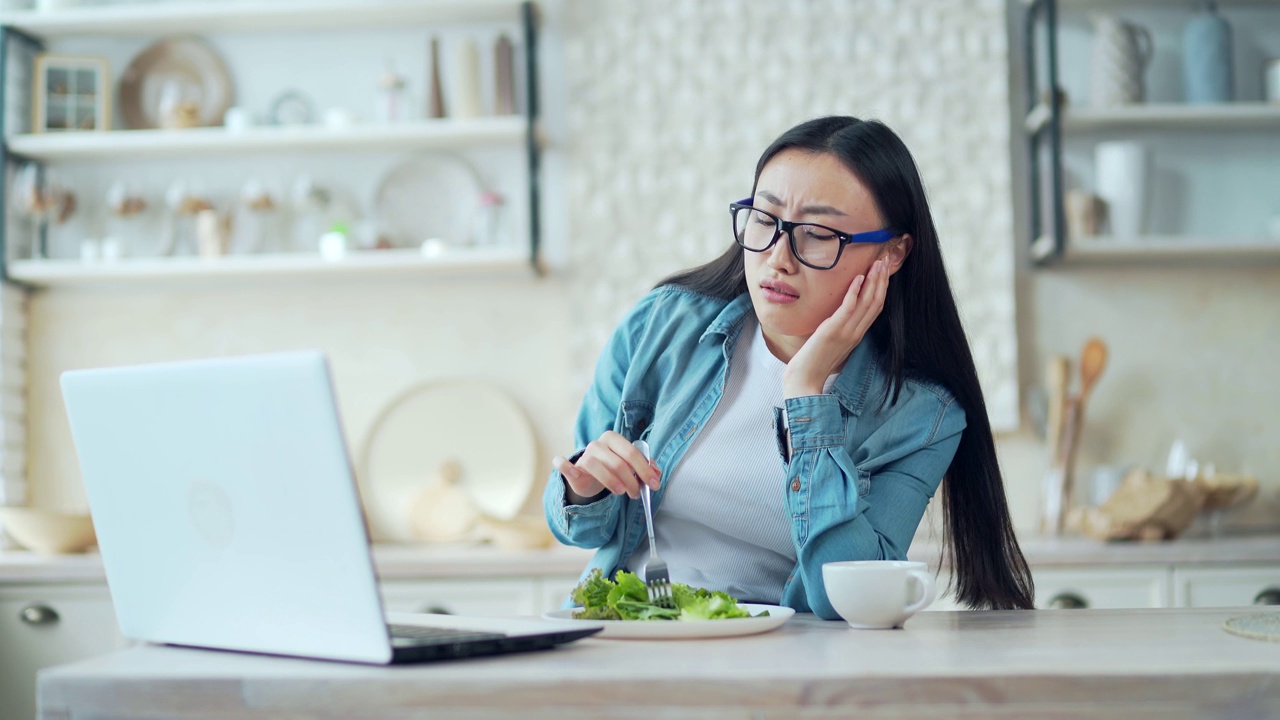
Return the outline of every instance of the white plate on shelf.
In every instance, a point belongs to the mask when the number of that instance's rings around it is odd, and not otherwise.
[[[410,510],[420,493],[434,481],[443,464],[457,462],[461,471],[458,483],[482,513],[500,520],[512,520],[518,513],[533,486],[538,467],[535,432],[520,406],[503,390],[481,380],[463,379],[415,385],[392,400],[372,425],[360,457],[358,472],[361,497],[378,540],[405,542],[415,541],[410,529]]]
[[[543,618],[563,621],[580,622],[586,625],[601,625],[605,628],[596,637],[623,639],[692,639],[743,636],[768,632],[785,624],[795,613],[793,608],[771,605],[739,603],[753,615],[768,610],[769,616],[758,617],[693,621],[627,621],[577,620],[573,618],[574,609],[557,610],[544,613]]]
[[[216,126],[222,124],[224,114],[233,102],[234,88],[231,76],[218,52],[203,40],[193,37],[174,37],[157,41],[133,58],[122,75],[119,86],[119,104],[127,127],[131,129],[151,129],[163,126],[160,114],[161,97],[168,87],[178,91],[182,100],[195,103],[198,110],[197,126]]]
[[[475,226],[484,190],[478,172],[460,157],[446,151],[419,154],[390,170],[382,180],[375,196],[374,205],[378,233],[396,247],[419,248],[426,240],[438,240],[452,246],[465,246],[473,243]]]

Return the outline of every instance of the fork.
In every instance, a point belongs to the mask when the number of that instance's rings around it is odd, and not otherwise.
[[[645,567],[646,584],[650,602],[664,608],[675,609],[675,603],[671,591],[670,580],[667,564],[659,556],[656,549],[652,516],[651,490],[647,483],[642,483],[641,494],[644,507],[650,554],[650,558]],[[647,461],[651,461],[650,448],[645,440],[637,440],[634,444]]]

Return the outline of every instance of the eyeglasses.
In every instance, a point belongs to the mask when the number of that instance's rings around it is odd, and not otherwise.
[[[889,228],[859,233],[849,234],[818,224],[786,221],[771,213],[754,208],[752,197],[729,205],[733,222],[734,236],[738,244],[744,249],[755,252],[769,251],[785,231],[788,237],[790,249],[799,262],[814,269],[825,270],[836,266],[844,246],[851,243],[884,243],[902,234]]]

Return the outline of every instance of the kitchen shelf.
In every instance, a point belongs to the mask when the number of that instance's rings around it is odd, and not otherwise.
[[[1280,103],[1244,102],[1196,105],[1167,100],[1105,109],[1068,105],[1068,94],[1077,99],[1086,94],[1077,85],[1063,86],[1061,68],[1079,66],[1078,24],[1095,9],[1167,8],[1170,19],[1183,18],[1191,8],[1181,0],[1072,0],[1022,0],[1027,9],[1022,19],[1024,100],[1026,113],[1021,122],[1027,145],[1027,213],[1031,260],[1038,268],[1066,260],[1079,264],[1131,263],[1135,264],[1275,262],[1280,258],[1280,239],[1240,237],[1254,231],[1254,215],[1270,214],[1271,206],[1261,207],[1260,189],[1268,178],[1265,165],[1273,151],[1268,139],[1280,129]],[[1175,172],[1194,173],[1197,164],[1212,163],[1214,139],[1240,139],[1240,143],[1222,142],[1222,151],[1239,153],[1243,147],[1263,147],[1266,157],[1251,156],[1236,184],[1249,189],[1244,208],[1227,236],[1199,237],[1175,227],[1168,236],[1119,238],[1111,240],[1073,239],[1068,234],[1066,199],[1069,173],[1077,173],[1077,182],[1088,182],[1080,167],[1067,168],[1066,154],[1078,160],[1088,145],[1064,146],[1070,138],[1089,143],[1122,134],[1136,141],[1156,140],[1162,151],[1176,155]],[[1070,57],[1060,57],[1059,18],[1065,15],[1073,28],[1067,48]],[[1225,4],[1280,9],[1280,0],[1224,0]],[[1185,202],[1209,202],[1202,189]],[[1274,13],[1256,13],[1273,23]]]
[[[323,126],[263,127],[231,132],[221,127],[196,128],[177,130],[136,130],[26,134],[13,136],[7,140],[7,152],[26,158],[45,161],[93,159],[123,159],[147,156],[185,154],[190,155],[258,151],[286,152],[293,151],[342,151],[448,149],[471,145],[509,144],[514,146],[526,141],[527,120],[521,116],[450,119],[429,120],[400,124],[369,124],[334,130]]]
[[[1061,260],[1068,264],[1095,264],[1192,263],[1203,265],[1244,262],[1267,263],[1280,263],[1280,239],[1234,239],[1179,236],[1140,236],[1131,238],[1115,238],[1103,237],[1084,239],[1072,239],[1067,243]],[[1039,260],[1052,256],[1055,248],[1051,237],[1042,236],[1031,247],[1032,258]]]
[[[135,286],[141,282],[154,281],[159,283],[177,280],[282,277],[310,278],[351,276],[457,274],[461,272],[494,273],[516,272],[531,273],[527,248],[447,249],[436,255],[428,256],[417,250],[382,250],[353,252],[339,260],[328,260],[313,254],[274,254],[227,256],[215,258],[177,257],[126,259],[88,263],[77,260],[14,260],[8,267],[10,279],[32,286],[55,287],[112,284]]]
[[[207,1],[197,3],[141,3],[101,7],[65,8],[52,11],[14,11],[0,14],[0,23],[33,37],[44,39],[78,36],[152,36],[178,34],[207,34],[225,32],[258,32],[390,27],[442,23],[521,22],[521,3],[512,0],[279,0],[272,2],[257,0],[230,0],[226,2]]]
[[[1064,108],[1062,114],[1062,128],[1068,131],[1098,131],[1140,128],[1146,130],[1236,130],[1280,128],[1280,103],[1247,102],[1210,105],[1169,104],[1151,104],[1099,110]],[[1049,122],[1051,112],[1047,104],[1041,102],[1028,113],[1025,124],[1027,132],[1036,132]]]
[[[1166,8],[1185,12],[1192,5],[1184,0],[1125,0],[1125,5],[1153,8]],[[1116,4],[1115,0],[1058,0],[1060,6],[1072,9],[1083,9],[1114,8]],[[1275,5],[1280,4],[1277,0],[1218,0],[1218,5],[1231,6],[1240,6]],[[1024,5],[1031,5],[1039,0],[1022,0]]]

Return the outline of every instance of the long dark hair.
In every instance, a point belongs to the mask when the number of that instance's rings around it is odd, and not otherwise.
[[[871,192],[886,224],[914,238],[909,252],[889,284],[884,308],[870,330],[876,341],[880,362],[892,379],[882,398],[895,401],[906,377],[921,377],[946,387],[966,412],[967,425],[943,483],[946,557],[952,566],[956,600],[972,608],[1017,609],[1033,608],[1033,582],[1012,527],[988,416],[976,369],[943,263],[937,236],[917,167],[903,141],[883,123],[848,117],[826,117],[807,121],[785,132],[766,149],[756,166],[755,180],[772,157],[790,148],[837,157]],[[742,249],[734,242],[724,254],[709,263],[672,276],[659,283],[677,285],[727,300],[748,292]]]

